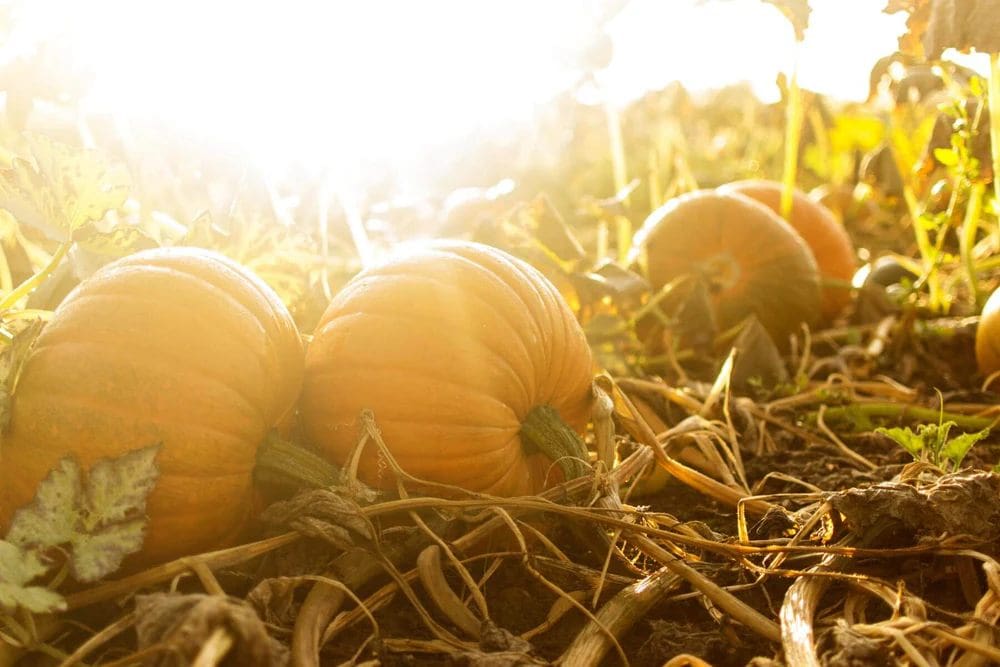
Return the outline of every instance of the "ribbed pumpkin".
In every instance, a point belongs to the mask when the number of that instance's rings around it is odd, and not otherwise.
[[[156,460],[160,475],[147,500],[148,525],[143,550],[133,561],[150,563],[225,545],[244,528],[253,504],[252,476],[256,450],[270,428],[289,416],[301,385],[303,358],[302,344],[288,312],[272,289],[239,265],[219,254],[199,249],[175,248],[144,251],[109,264],[78,286],[57,309],[27,359],[14,392],[10,425],[0,444],[0,528],[6,529],[14,510],[30,501],[38,484],[60,459],[73,454],[85,469],[102,457],[117,457],[128,451],[162,443]]]
[[[793,191],[791,214],[787,221],[803,239],[813,253],[821,278],[844,282],[844,286],[826,285],[822,287],[822,313],[825,318],[833,318],[842,312],[851,301],[851,292],[848,286],[856,270],[856,256],[852,241],[843,226],[828,208],[797,189]],[[774,181],[758,180],[747,180],[730,183],[720,187],[719,192],[734,192],[745,195],[767,206],[780,216],[782,184]]]
[[[658,288],[678,277],[693,276],[705,283],[718,325],[723,328],[734,326],[753,313],[780,345],[804,323],[816,322],[820,309],[820,283],[815,260],[805,243],[786,222],[762,204],[740,194],[703,190],[675,197],[649,215],[633,241],[633,257],[645,270],[654,288]]]
[[[531,494],[561,477],[551,460],[561,458],[533,436],[540,430],[570,427],[580,434],[587,424],[591,400],[592,359],[583,331],[555,288],[532,266],[502,251],[476,243],[438,242],[411,247],[378,267],[365,270],[345,286],[328,307],[307,350],[301,414],[307,437],[335,463],[344,464],[359,442],[361,411],[371,409],[390,452],[403,470],[421,479],[499,495]],[[378,487],[394,488],[395,478],[379,459],[373,444],[368,445],[360,461],[359,478]]]

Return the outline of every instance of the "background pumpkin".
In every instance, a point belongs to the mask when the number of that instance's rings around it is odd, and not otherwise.
[[[144,251],[109,264],[77,287],[57,309],[26,361],[14,392],[9,428],[0,443],[0,526],[6,530],[14,510],[30,501],[39,482],[59,460],[72,453],[86,469],[96,460],[162,442],[157,458],[160,475],[148,499],[149,522],[140,562],[159,561],[224,545],[243,529],[253,506],[252,473],[257,448],[270,428],[290,415],[301,384],[303,357],[301,342],[286,307],[268,286],[236,263],[216,253],[191,247]]]
[[[331,301],[307,351],[301,415],[307,437],[336,463],[345,463],[359,441],[359,412],[370,408],[395,459],[406,472],[421,479],[499,495],[531,494],[541,490],[552,477],[551,458],[533,451],[522,437],[524,423],[542,415],[547,405],[569,426],[581,433],[588,421],[591,398],[591,354],[581,328],[553,285],[531,266],[502,251],[475,243],[441,242],[408,250],[383,265],[361,272]],[[361,459],[359,477],[372,485],[393,488],[396,481],[391,471],[381,469],[372,444]]]
[[[650,214],[633,240],[633,260],[639,260],[655,290],[680,276],[691,275],[700,278],[706,287],[717,323],[723,329],[734,326],[753,312],[777,343],[781,344],[804,323],[813,323],[818,319],[820,307],[819,275],[812,254],[800,236],[784,221],[764,205],[740,194],[701,190],[674,198]]]
[[[803,239],[813,253],[821,278],[845,283],[841,286],[831,285],[822,285],[822,315],[829,319],[837,316],[850,304],[851,298],[850,282],[856,270],[857,264],[854,246],[846,230],[827,207],[797,189],[793,193],[791,213],[787,221]],[[745,180],[727,184],[719,188],[719,192],[735,192],[753,198],[780,215],[782,184],[774,181],[760,180]]]
[[[982,310],[975,338],[975,352],[979,370],[985,377],[1000,370],[1000,289],[996,289],[989,297]]]

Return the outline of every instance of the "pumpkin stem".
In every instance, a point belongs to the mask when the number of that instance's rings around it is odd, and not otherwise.
[[[341,476],[339,469],[311,451],[281,438],[272,431],[258,449],[254,474],[255,480],[259,482],[292,487],[297,489],[310,488],[324,488],[332,486],[340,482]]]
[[[539,405],[530,410],[522,423],[519,433],[524,450],[528,453],[540,452],[560,466],[567,480],[576,478],[585,474],[587,470],[586,462],[587,458],[586,447],[579,435],[562,420],[555,409],[547,405]]]

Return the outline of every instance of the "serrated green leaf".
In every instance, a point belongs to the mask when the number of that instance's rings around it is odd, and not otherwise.
[[[7,541],[0,541],[0,608],[8,612],[20,607],[34,613],[44,613],[62,610],[65,606],[65,601],[59,594],[40,586],[29,586],[30,582],[44,574],[47,568],[36,553],[29,551],[24,551]]]
[[[8,541],[0,540],[0,581],[11,584],[22,585],[29,583],[46,572],[47,568],[35,552],[24,551],[15,544]]]
[[[58,462],[40,484],[31,503],[15,512],[6,539],[19,547],[43,549],[70,543],[76,533],[76,527],[82,512],[81,504],[82,492],[81,470],[73,458],[64,458]]]
[[[128,177],[123,169],[110,166],[97,151],[75,149],[40,135],[30,135],[30,159],[15,157],[10,168],[0,170],[0,206],[15,216],[20,223],[37,228],[56,240],[67,241],[74,231],[88,223],[102,219],[108,211],[121,207],[127,198],[129,187]]]
[[[139,550],[144,539],[146,499],[158,476],[155,459],[160,448],[158,444],[138,450],[134,450],[114,459],[99,459],[91,468],[85,483],[75,460],[68,458],[61,460],[40,485],[31,504],[15,512],[7,539],[15,545],[43,551],[55,547],[67,547],[71,572],[79,582],[89,582],[99,579],[116,570],[126,556]]]
[[[148,494],[152,489],[159,474],[154,462],[161,445],[156,445],[142,449],[131,451],[115,459],[102,459],[96,462],[89,471],[85,495],[86,525],[88,529],[100,528],[134,517],[136,513],[144,513]]]
[[[118,569],[124,557],[141,549],[145,535],[145,518],[141,517],[119,522],[102,527],[99,531],[92,534],[81,534],[73,541],[72,550],[71,571],[75,579],[82,582],[95,581]]]
[[[50,613],[65,610],[66,606],[64,598],[57,593],[41,586],[19,586],[0,582],[0,608],[11,611],[17,608],[22,608],[33,613]]]
[[[988,436],[990,432],[989,427],[980,431],[972,433],[964,433],[955,437],[948,441],[941,451],[941,456],[952,462],[955,468],[960,467],[963,460],[974,445]]]
[[[923,437],[907,428],[881,428],[875,428],[875,432],[887,436],[912,455],[915,459],[919,458],[920,454],[923,450],[925,445]]]

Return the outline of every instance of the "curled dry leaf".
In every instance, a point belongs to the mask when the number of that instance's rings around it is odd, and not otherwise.
[[[291,499],[272,504],[262,515],[261,519],[270,524],[289,527],[298,530],[307,535],[325,540],[339,548],[346,549],[355,545],[355,538],[359,536],[367,541],[374,539],[370,525],[362,516],[358,504],[335,490],[317,489],[303,492]]]
[[[149,667],[168,667],[190,664],[199,653],[203,645],[217,629],[223,629],[234,639],[226,658],[226,663],[243,667],[273,667],[287,664],[288,656],[284,646],[269,636],[263,623],[248,604],[236,599],[222,596],[157,594],[136,596],[136,605],[138,645],[140,650],[158,646],[165,650],[152,652],[143,664]]]

